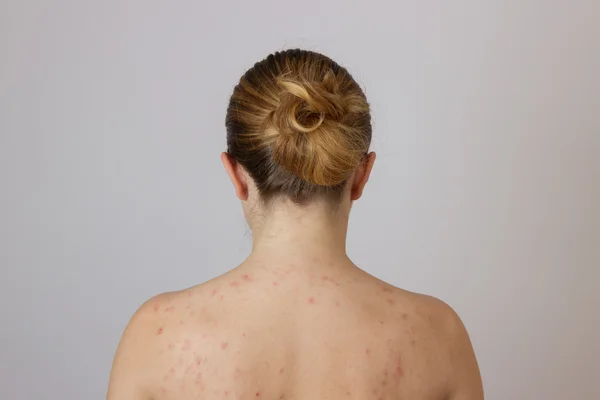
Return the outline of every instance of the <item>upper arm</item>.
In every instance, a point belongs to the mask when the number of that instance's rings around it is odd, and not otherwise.
[[[467,331],[460,317],[450,308],[449,314],[450,324],[449,334],[450,354],[450,395],[447,400],[484,400],[483,386],[479,368],[471,341]]]
[[[156,297],[146,302],[132,317],[123,334],[115,355],[111,371],[107,396],[107,400],[140,400],[148,398],[145,385],[147,381],[150,352],[152,346],[150,333],[158,323],[151,310],[158,301]]]

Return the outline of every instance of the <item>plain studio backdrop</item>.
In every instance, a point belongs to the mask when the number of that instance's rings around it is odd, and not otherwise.
[[[224,116],[229,95],[242,72],[273,51],[297,47],[323,52],[347,67],[366,91],[374,114],[374,149],[379,156],[364,197],[353,208],[348,247],[351,258],[365,270],[397,286],[437,296],[457,309],[469,331],[480,363],[487,399],[600,400],[600,81],[600,3],[596,1],[509,0],[505,1],[222,1],[1,1],[0,12],[0,261],[1,268],[0,399],[97,399],[104,398],[114,351],[129,318],[146,299],[158,293],[186,288],[221,274],[242,262],[250,249],[250,236],[236,198],[218,157],[225,148]]]

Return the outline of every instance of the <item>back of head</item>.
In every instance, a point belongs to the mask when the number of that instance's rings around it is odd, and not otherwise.
[[[296,203],[303,203],[319,196],[340,197],[346,182],[368,151],[371,139],[371,122],[369,106],[364,93],[345,68],[340,66],[329,58],[316,52],[295,49],[274,53],[257,63],[242,76],[230,99],[226,120],[228,153],[244,167],[253,179],[263,200],[268,200],[277,196],[286,196]]]

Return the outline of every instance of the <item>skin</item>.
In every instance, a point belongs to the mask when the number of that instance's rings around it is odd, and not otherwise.
[[[252,253],[240,266],[208,282],[182,291],[162,294],[150,299],[134,314],[123,336],[114,360],[107,396],[107,400],[178,399],[342,399],[483,400],[483,389],[477,362],[467,333],[459,317],[448,305],[437,299],[396,288],[366,273],[351,262],[344,249],[351,202],[360,199],[376,157],[372,152],[354,172],[336,212],[331,211],[330,205],[316,201],[301,208],[283,200],[267,210],[259,203],[255,185],[245,171],[225,153],[222,158],[253,233]]]

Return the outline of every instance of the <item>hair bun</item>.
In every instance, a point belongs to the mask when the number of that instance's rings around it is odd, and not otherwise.
[[[346,101],[338,92],[333,72],[329,70],[321,82],[306,82],[283,77],[276,81],[281,90],[279,105],[273,112],[270,120],[271,126],[278,133],[273,152],[275,161],[304,180],[322,186],[335,186],[346,180],[359,162],[361,155],[356,153],[349,140],[351,136],[349,130],[341,122],[347,110]]]
[[[226,119],[228,153],[248,171],[254,181],[262,199],[266,201],[280,195],[288,196],[293,202],[301,204],[317,196],[331,199],[340,197],[344,192],[344,185],[369,149],[372,133],[369,105],[363,91],[347,70],[325,55],[311,51],[299,49],[290,49],[270,54],[245,72],[234,89],[228,105]]]
[[[276,82],[282,90],[280,98],[280,104],[276,113],[284,117],[286,113],[291,129],[307,133],[316,130],[323,122],[325,118],[337,120],[343,113],[343,109],[340,103],[339,95],[337,95],[332,72],[328,72],[323,82],[310,84],[296,81],[292,79],[281,78]],[[286,130],[284,133],[293,133]]]

